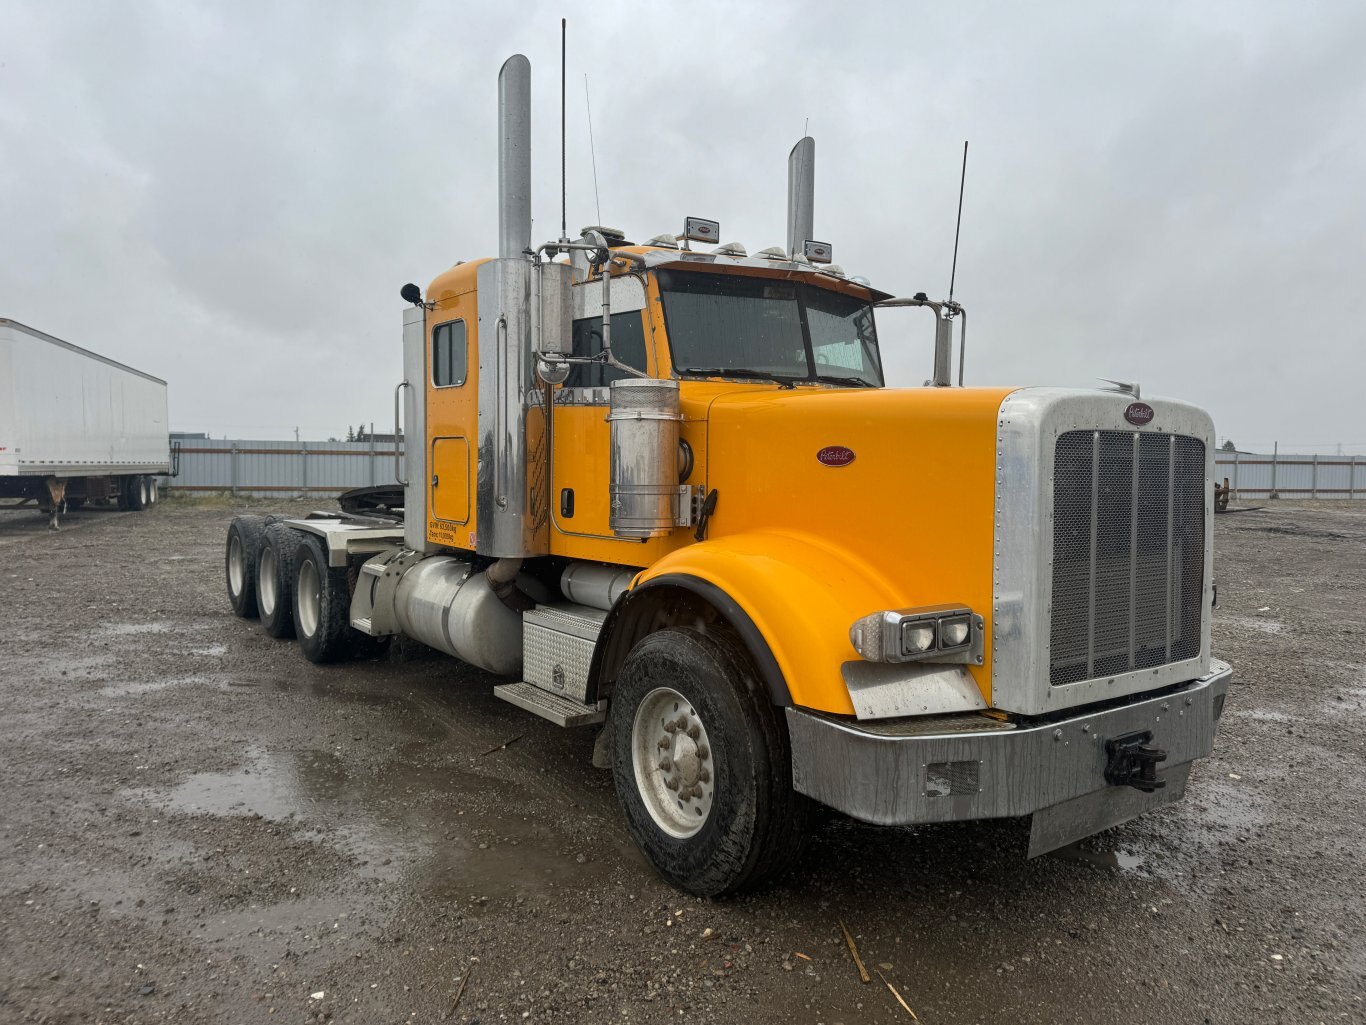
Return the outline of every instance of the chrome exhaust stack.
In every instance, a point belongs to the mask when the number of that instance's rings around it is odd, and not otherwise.
[[[531,299],[533,260],[531,245],[530,64],[525,56],[515,55],[506,61],[499,74],[498,206],[499,210],[499,258],[480,265],[477,271],[479,323],[479,442],[476,490],[478,525],[475,549],[480,555],[499,558],[522,558],[546,554],[548,550],[547,490],[544,393],[533,375]]]
[[[787,246],[789,259],[803,254],[806,241],[814,238],[814,139],[806,135],[795,145],[789,154],[788,167]]]

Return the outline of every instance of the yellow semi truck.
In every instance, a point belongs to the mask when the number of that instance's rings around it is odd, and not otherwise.
[[[684,232],[635,245],[604,227],[533,246],[530,211],[530,63],[515,55],[499,74],[499,256],[456,264],[422,289],[404,286],[403,375],[394,403],[407,443],[400,463],[402,523],[375,509],[276,522],[240,516],[229,529],[225,565],[231,604],[320,663],[372,653],[399,634],[508,678],[494,693],[559,725],[600,727],[594,758],[610,766],[629,830],[661,875],[691,893],[718,895],[753,886],[779,872],[799,850],[816,802],[864,821],[889,825],[1030,815],[1032,855],[1057,847],[1181,797],[1193,761],[1210,753],[1231,670],[1210,655],[1213,424],[1198,407],[1122,391],[964,387],[951,385],[956,304],[897,298],[831,265],[829,245],[811,239],[814,145],[804,138],[790,156],[788,245],[753,254],[719,243],[717,223],[688,217]],[[928,308],[936,321],[933,374],[923,388],[886,388],[877,334],[877,310]]]

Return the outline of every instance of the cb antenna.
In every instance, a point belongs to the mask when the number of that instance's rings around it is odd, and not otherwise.
[[[567,19],[562,18],[561,77],[561,144],[562,200],[562,228],[560,241],[565,242],[569,241],[567,233],[567,200],[566,151],[566,51]]]
[[[960,179],[960,188],[951,273],[951,278],[948,301],[952,303],[956,278],[956,264],[958,252],[965,181],[968,141],[965,140],[963,149],[962,168]]]

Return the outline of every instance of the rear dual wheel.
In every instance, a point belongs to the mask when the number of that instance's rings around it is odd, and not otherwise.
[[[315,663],[331,663],[353,657],[357,648],[352,636],[363,636],[351,629],[349,620],[350,590],[346,567],[329,567],[326,550],[318,538],[310,535],[301,538],[294,556],[294,583],[292,601],[294,628],[301,649],[308,660]]]
[[[155,479],[145,475],[137,475],[123,478],[118,507],[127,511],[143,511],[155,503],[157,496]]]
[[[255,618],[258,614],[256,578],[261,543],[266,523],[262,516],[244,515],[234,518],[228,529],[225,553],[225,573],[229,602],[235,614],[243,618]]]
[[[727,632],[706,632],[672,627],[647,636],[629,652],[612,693],[609,717],[614,782],[631,834],[660,874],[672,884],[697,895],[718,896],[754,888],[784,872],[799,855],[808,829],[812,803],[792,789],[790,751],[785,724],[739,640]]]
[[[255,576],[256,602],[262,626],[269,635],[276,638],[286,638],[295,636],[293,593],[295,576],[295,558],[303,537],[299,532],[281,523],[266,525],[261,540]]]

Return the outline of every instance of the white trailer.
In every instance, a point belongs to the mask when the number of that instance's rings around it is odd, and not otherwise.
[[[33,501],[51,514],[50,525],[55,530],[59,511],[94,501],[114,501],[125,510],[140,511],[157,501],[156,475],[171,473],[166,382],[150,375],[17,322],[0,317],[0,497]]]

